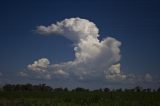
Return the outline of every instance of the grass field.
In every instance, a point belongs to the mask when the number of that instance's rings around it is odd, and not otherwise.
[[[62,91],[58,92],[52,91],[54,92],[0,92],[0,106],[160,106],[160,92],[80,92]]]

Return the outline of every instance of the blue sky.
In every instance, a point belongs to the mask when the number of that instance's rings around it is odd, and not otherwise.
[[[61,21],[67,18],[78,17],[89,20],[94,23],[98,27],[100,36],[99,39],[103,39],[109,36],[115,38],[122,43],[120,49],[122,57],[120,61],[121,66],[121,70],[125,73],[130,73],[143,76],[148,72],[157,82],[160,74],[159,60],[160,48],[159,49],[160,41],[160,8],[159,6],[160,2],[157,0],[108,0],[102,1],[80,0],[74,1],[70,0],[66,1],[60,0],[46,0],[42,1],[36,0],[35,1],[31,0],[22,1],[20,0],[12,1],[6,0],[2,0],[0,4],[0,11],[1,15],[0,22],[1,23],[0,30],[0,71],[2,75],[0,77],[2,83],[39,83],[43,82],[53,85],[61,80],[57,79],[57,81],[32,78],[24,78],[16,74],[27,69],[27,65],[32,63],[36,60],[43,58],[48,58],[52,62],[59,64],[60,63],[69,61],[75,59],[73,47],[73,42],[61,36],[42,36],[35,32],[37,26],[42,25],[47,26],[58,21]],[[109,82],[109,86],[115,85],[116,83]],[[153,86],[150,81],[147,86]],[[154,83],[155,86],[159,86],[159,83]],[[96,86],[96,83],[90,86]],[[71,82],[73,86],[75,82]],[[106,85],[99,85],[103,87]],[[127,87],[129,85],[123,84]],[[83,85],[87,85],[86,83]]]

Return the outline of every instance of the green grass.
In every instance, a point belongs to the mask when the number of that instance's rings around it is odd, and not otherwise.
[[[108,92],[110,93],[102,92],[68,92],[63,91],[59,92],[0,92],[0,106],[160,106],[160,92],[147,92],[149,93],[143,92]]]

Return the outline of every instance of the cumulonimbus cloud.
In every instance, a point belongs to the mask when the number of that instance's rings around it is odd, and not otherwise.
[[[46,58],[41,58],[36,60],[31,64],[27,65],[27,68],[23,71],[22,71],[17,74],[23,77],[30,77],[34,78],[51,80],[51,79],[57,82],[57,81],[61,81],[63,84],[68,86],[69,82],[71,82],[71,85],[79,85],[82,81],[84,85],[85,81],[86,82],[92,83],[91,87],[95,81],[96,85],[102,83],[102,86],[106,84],[107,81],[107,83],[114,82],[119,82],[129,84],[135,84],[146,83],[150,82],[153,83],[157,83],[150,73],[148,73],[144,75],[126,74],[125,74],[121,71],[121,67],[120,60],[121,59],[120,50],[121,42],[112,37],[106,37],[105,39],[101,40],[98,39],[99,35],[99,30],[96,25],[92,22],[86,19],[76,18],[69,18],[50,25],[48,26],[41,25],[36,27],[36,32],[44,36],[62,36],[72,41],[74,46],[73,48],[74,50],[75,59],[67,62],[63,62],[58,64],[54,64],[50,62],[50,60]],[[0,75],[1,77],[1,72]]]
[[[112,37],[108,37],[102,40],[97,39],[100,35],[99,34],[99,30],[96,25],[92,22],[88,20],[79,18],[69,18],[50,25],[48,26],[40,25],[42,26],[37,26],[36,31],[38,33],[44,36],[62,36],[72,41],[74,46],[73,48],[74,50],[75,59],[67,62],[63,62],[58,64],[55,64],[51,63],[49,59],[45,58],[41,58],[36,60],[31,64],[27,65],[27,69],[24,70],[26,71],[19,72],[19,75],[23,77],[30,77],[34,78],[51,80],[52,79],[56,79],[56,81],[62,81],[62,82],[66,81],[65,84],[71,82],[75,84],[79,83],[80,82],[90,82],[91,80],[92,84],[94,81],[99,83],[100,82],[104,84],[109,81],[113,82],[113,81],[133,84],[147,82],[154,82],[152,77],[149,73],[141,76],[142,75],[129,74],[125,74],[121,71],[121,67],[120,60],[121,59],[120,50],[121,42]]]
[[[116,78],[120,79],[124,79],[126,75],[122,75],[120,69],[120,64],[119,62],[121,57],[120,54],[120,48],[121,42],[111,37],[107,37],[107,38],[101,41],[97,38],[101,35],[99,35],[99,30],[94,23],[89,21],[89,20],[78,18],[69,18],[71,19],[66,19],[55,24],[52,24],[48,26],[44,26],[42,25],[37,27],[36,31],[40,34],[45,35],[51,35],[53,36],[58,34],[59,36],[63,36],[72,41],[74,44],[75,59],[74,60],[63,63],[57,64],[50,64],[49,59],[43,58],[36,61],[32,64],[28,65],[28,69],[38,73],[43,73],[43,75],[50,73],[50,75],[54,77],[55,74],[58,75],[62,74],[62,76],[76,76],[77,78],[84,79],[85,77],[90,78],[99,77],[103,77],[107,79],[116,79]]]
[[[34,61],[34,63],[27,66],[28,70],[39,78],[53,79],[56,78],[68,78],[66,79],[74,78],[74,80],[93,79],[115,80],[123,80],[127,78],[129,76],[127,76],[121,72],[120,67],[121,66],[119,62],[121,58],[120,51],[121,42],[112,37],[108,37],[100,41],[98,38],[100,36],[99,34],[99,30],[96,25],[92,22],[86,19],[76,18],[69,18],[51,25],[47,26],[42,25],[37,27],[36,32],[37,32],[42,35],[49,36],[58,36],[56,35],[63,36],[72,41],[74,46],[75,58],[74,60],[58,64],[50,63],[49,59],[45,58],[42,58],[38,60]],[[146,79],[152,80],[151,76],[147,75]]]

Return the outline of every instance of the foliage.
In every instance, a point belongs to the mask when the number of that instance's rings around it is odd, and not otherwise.
[[[139,90],[140,87],[135,87],[135,91],[134,89],[124,89],[126,90],[119,89],[112,91],[108,88],[102,89],[93,90],[91,91],[87,89],[81,88],[79,87],[72,90],[68,90],[67,88],[60,88],[52,89],[52,88],[42,84],[38,85],[27,85],[27,89],[25,85],[19,85],[12,87],[11,86],[13,85],[8,85],[3,87],[3,91],[0,91],[0,106],[160,106],[160,92],[158,92],[158,90],[153,92],[149,89],[145,89]],[[20,86],[26,90],[21,90],[19,86]],[[19,90],[14,89],[19,87]],[[28,89],[28,88],[32,88],[33,89]],[[37,88],[37,90],[34,89]],[[50,88],[48,89],[45,88]]]

